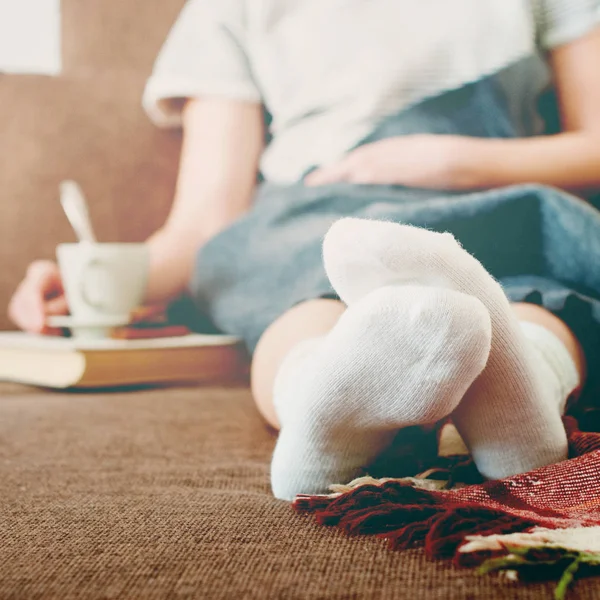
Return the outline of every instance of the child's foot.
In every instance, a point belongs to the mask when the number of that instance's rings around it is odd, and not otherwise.
[[[476,464],[482,474],[492,479],[505,477],[564,460],[567,456],[567,440],[560,413],[562,388],[543,376],[544,371],[538,367],[539,353],[532,352],[508,301],[500,286],[475,258],[462,249],[450,234],[435,233],[424,229],[385,222],[350,219],[343,219],[332,226],[324,242],[324,259],[329,278],[340,297],[351,306],[382,286],[415,284],[456,290],[479,299],[488,309],[492,324],[492,346],[486,369],[471,387],[453,415],[453,420],[472,453]]]
[[[490,347],[491,329],[489,315],[478,299],[452,291],[415,286],[381,288],[356,303],[345,312],[328,336],[299,344],[285,360],[275,382],[274,402],[282,427],[272,461],[272,487],[276,498],[291,500],[299,493],[322,493],[335,483],[346,483],[358,475],[392,440],[397,431],[406,426],[436,422],[453,411],[473,381],[485,366]]]

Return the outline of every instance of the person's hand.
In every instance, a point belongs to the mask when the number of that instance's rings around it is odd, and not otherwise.
[[[46,324],[46,317],[52,315],[64,315],[69,313],[58,266],[52,261],[36,261],[29,266],[25,277],[18,287],[10,302],[8,312],[10,319],[20,328],[31,333],[58,334],[61,330],[49,328]]]
[[[470,138],[446,135],[427,135],[423,134],[389,138],[359,147],[348,154],[338,162],[318,169],[309,174],[304,181],[307,186],[317,186],[341,182],[360,184],[400,185],[404,186],[434,189],[460,189],[467,186],[460,168],[465,153],[473,150],[475,141]]]

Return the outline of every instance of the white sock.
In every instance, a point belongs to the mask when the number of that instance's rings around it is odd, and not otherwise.
[[[353,219],[342,219],[333,225],[326,237],[324,245],[325,266],[333,286],[342,299],[350,306],[381,286],[416,284],[452,289],[478,298],[488,309],[492,324],[492,344],[487,366],[468,391],[453,415],[454,422],[472,454],[477,467],[484,476],[491,479],[502,478],[564,460],[567,456],[568,447],[559,407],[547,399],[552,396],[552,384],[545,380],[527,341],[502,289],[477,260],[462,249],[451,235],[393,223]]]
[[[542,326],[531,322],[521,321],[520,326],[529,343],[530,351],[535,354],[535,360],[536,368],[540,370],[543,379],[547,382],[549,406],[559,406],[560,415],[564,415],[569,397],[581,386],[581,379],[577,367],[565,345],[557,336]],[[441,456],[450,456],[469,453],[455,427],[448,425],[442,429],[439,445]]]
[[[565,345],[557,336],[541,325],[521,320],[520,326],[530,345],[531,350],[536,356],[535,365],[542,373],[543,380],[547,382],[548,396],[547,400],[552,405],[558,406],[561,415],[565,414],[567,402],[570,396],[581,384],[581,379],[576,365]]]
[[[408,286],[378,289],[348,309],[327,336],[300,344],[286,357],[276,379],[274,390],[274,404],[282,427],[272,460],[271,478],[274,495],[281,499],[291,500],[299,493],[322,493],[335,483],[346,483],[358,475],[390,444],[397,431],[406,426],[435,422],[451,413],[473,381],[485,366],[490,347],[491,325],[487,311],[477,299],[449,290]]]

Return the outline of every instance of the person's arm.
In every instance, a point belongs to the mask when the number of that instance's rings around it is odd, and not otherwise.
[[[470,186],[484,188],[517,183],[534,182],[552,185],[567,189],[600,189],[600,27],[593,32],[578,40],[557,48],[549,55],[561,111],[562,133],[557,135],[513,140],[474,140],[475,144],[463,157],[464,164],[459,169]]]
[[[316,169],[305,180],[306,185],[322,185],[345,181],[360,184],[391,184],[434,189],[468,190],[492,188],[523,183],[536,183],[550,185],[570,190],[589,190],[600,189],[600,27],[593,32],[578,40],[554,49],[550,55],[561,111],[563,134],[520,139],[488,139],[448,135],[413,135],[390,138],[359,147],[336,163]]]
[[[260,104],[208,97],[188,102],[184,110],[184,137],[179,174],[174,203],[166,223],[148,241],[151,259],[150,275],[145,299],[147,303],[164,303],[183,292],[190,278],[196,253],[208,240],[230,224],[250,208],[256,185],[260,157],[264,143],[263,116]]]
[[[263,146],[263,119],[260,104],[207,98],[188,102],[184,114],[184,138],[179,177],[173,206],[166,224],[148,240],[151,259],[149,282],[145,302],[152,304],[163,305],[183,292],[190,278],[195,254],[203,244],[249,208],[255,188],[259,159]],[[25,276],[12,297],[8,309],[11,320],[22,329],[36,333],[61,333],[45,325],[48,315],[67,314],[67,306],[58,266],[52,261],[36,261],[30,265]]]

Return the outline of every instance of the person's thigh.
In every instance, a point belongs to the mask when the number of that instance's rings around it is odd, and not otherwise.
[[[295,345],[304,340],[321,336],[330,331],[345,310],[345,306],[341,301],[326,299],[315,299],[297,305],[278,318],[265,332],[261,337],[254,353],[251,370],[251,386],[254,399],[260,412],[270,425],[279,429],[279,425],[273,404],[273,385],[275,377],[284,358]]]

